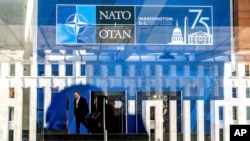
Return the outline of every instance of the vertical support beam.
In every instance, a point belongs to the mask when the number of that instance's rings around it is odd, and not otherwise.
[[[219,130],[220,126],[219,115],[219,107],[215,100],[212,100],[210,105],[211,109],[210,107],[211,111],[210,110],[211,115],[211,141],[219,141],[220,137]]]
[[[51,87],[50,86],[46,86],[44,89],[44,115],[43,119],[44,127],[42,128],[46,128],[48,124],[46,121],[46,116],[45,116],[49,107],[51,103]]]
[[[176,100],[170,100],[169,102],[170,114],[169,112],[170,127],[169,131],[170,135],[170,141],[177,141],[177,118],[176,120],[177,115],[176,112],[177,114]]]
[[[51,70],[52,72],[51,64],[49,62],[46,62],[45,65],[45,71],[44,69],[45,73],[44,71],[45,75],[46,76],[51,76],[52,74]]]
[[[231,123],[233,123],[232,120],[232,114],[233,116],[232,111],[232,105],[230,104],[226,104],[224,108],[224,134],[223,132],[224,138],[223,136],[224,140],[224,141],[228,141],[230,140],[229,136],[230,138],[230,130],[229,128]]]
[[[245,124],[247,123],[246,116],[247,118],[246,113],[246,103],[248,103],[248,99],[246,99],[246,85],[244,85],[248,82],[244,83],[244,82],[243,80],[243,84],[239,84],[238,86],[238,90],[237,94],[238,96],[238,100],[242,102],[239,102],[237,103],[238,107],[238,111],[237,115],[238,121],[237,119],[237,124]],[[244,63],[244,65],[241,66],[244,67],[240,69],[242,69],[241,72],[245,72]]]
[[[60,70],[58,70],[59,76],[66,76],[66,65],[64,61],[60,61],[58,65],[58,69]]]
[[[81,70],[82,72],[81,67],[81,61],[75,61],[73,64],[73,76],[79,77],[80,75],[81,77]]]
[[[143,108],[142,111],[144,112],[142,112],[144,124],[146,128],[146,130],[149,135],[149,141],[151,140],[151,136],[152,136],[150,131],[152,130],[150,129],[155,129],[154,136],[154,140],[157,141],[163,141],[163,122],[162,113],[163,105],[162,100],[143,100],[142,103]],[[151,115],[150,111],[150,107],[154,107],[155,108],[154,115],[154,120],[151,120],[150,117]]]
[[[204,101],[202,100],[197,100],[197,141],[204,141]]]
[[[189,141],[191,140],[191,136],[190,125],[191,124],[190,117],[190,101],[188,100],[184,100],[183,103],[183,108],[182,106],[183,110],[183,116],[184,114],[183,119],[182,125],[183,129],[183,141]]]
[[[14,131],[14,140],[17,141],[21,141],[22,139],[22,119],[23,115],[22,115],[23,99],[23,92],[21,84],[22,84],[21,80],[16,79],[15,94],[16,97],[14,98],[18,98],[15,100],[17,101],[14,109],[15,114],[14,118],[15,122],[14,123],[16,127],[16,131]]]
[[[144,100],[142,102],[142,109],[143,107],[142,112],[142,118],[147,134],[148,132],[149,137],[149,141],[150,141],[151,136],[150,131],[150,110],[148,110],[147,106],[147,102],[148,101]]]
[[[36,128],[37,124],[36,120],[37,121],[36,117],[37,113],[37,91],[36,86],[35,88],[34,86],[30,88],[30,109],[29,116],[30,114],[29,127],[29,141],[35,141],[36,139],[36,133],[37,129]]]
[[[8,125],[9,121],[8,123],[8,116],[9,118],[8,113],[9,112],[8,109],[9,109],[8,107],[9,99],[8,101],[9,97],[8,98],[9,94],[9,90],[8,85],[2,85],[5,83],[1,83],[4,81],[1,81],[0,84],[1,85],[0,89],[1,93],[0,95],[0,99],[6,99],[2,101],[1,100],[0,116],[1,114],[0,123],[1,126],[0,131],[0,139],[4,141],[8,141],[8,129],[9,131]],[[3,115],[8,115],[6,116],[1,116]]]

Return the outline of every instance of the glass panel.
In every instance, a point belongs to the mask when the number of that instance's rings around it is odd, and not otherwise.
[[[85,64],[81,64],[81,76],[85,76],[86,75],[86,71],[85,68],[86,70],[86,65]]]
[[[204,65],[203,68],[204,77],[205,76],[209,76],[209,75],[214,73],[210,71],[212,71],[212,66],[208,65]]]
[[[30,69],[31,69],[29,64],[25,64],[23,65],[24,69],[23,72],[23,76],[30,76]]]
[[[177,65],[176,68],[176,75],[179,76],[184,76],[184,71],[185,73],[184,69],[184,65]]]
[[[22,130],[22,141],[29,141],[29,130]]]
[[[73,74],[73,65],[71,64],[66,64],[66,76],[72,76]]]
[[[232,88],[232,98],[237,98],[237,88]]]
[[[237,112],[239,105],[243,108],[247,107],[247,113],[245,118],[249,119],[249,106],[250,90],[249,86],[250,66],[250,50],[249,29],[250,25],[249,0],[144,0],[93,0],[89,1],[79,0],[0,0],[0,61],[1,89],[5,98],[0,103],[5,107],[14,106],[16,114],[24,109],[24,120],[33,120],[26,117],[26,97],[17,100],[23,86],[28,87],[43,87],[49,88],[54,87],[51,82],[61,74],[71,76],[80,70],[68,69],[61,71],[57,65],[47,69],[47,65],[56,64],[60,61],[60,65],[66,65],[63,63],[85,63],[89,66],[81,65],[80,76],[87,76],[72,81],[74,85],[87,84],[94,89],[103,90],[110,89],[115,90],[120,89],[128,91],[127,98],[136,101],[136,91],[155,91],[161,93],[169,89],[177,92],[179,87],[183,87],[183,98],[190,103],[190,122],[187,126],[191,125],[191,133],[186,135],[193,141],[199,140],[197,133],[196,124],[205,121],[204,126],[209,126],[224,119],[222,111],[232,107],[219,107],[219,118],[214,118],[213,107],[210,103],[227,102],[225,96],[229,95],[235,100],[240,97],[240,102],[236,102],[230,116],[237,120]],[[143,101],[154,100],[149,93],[140,93],[147,98],[141,98],[138,102],[137,107],[127,107],[133,110],[127,112],[129,121],[123,127],[128,126],[127,133],[136,133],[135,122],[143,112],[151,112],[142,110]],[[221,140],[228,138],[223,135],[223,129],[213,129],[209,130],[205,127],[203,135],[210,138],[204,140]],[[197,121],[196,100],[204,100],[204,120]],[[180,104],[177,97],[177,116],[177,133],[181,129],[179,120],[181,111]],[[47,113],[43,113],[43,104],[38,102],[38,119],[42,120],[42,117],[47,117]],[[13,132],[18,130],[18,134],[23,134],[23,141],[26,134],[32,131],[14,126]],[[0,138],[13,134],[12,128],[0,134]],[[38,98],[52,105],[57,104],[50,101],[52,97],[48,99]],[[54,118],[62,127],[61,121],[65,121],[65,114],[61,119]],[[63,85],[68,82],[69,78],[61,77]],[[24,103],[23,107],[16,107],[16,101]],[[0,109],[0,113],[5,119],[12,114],[1,113]],[[215,130],[220,132],[220,138],[215,134],[210,132]],[[149,129],[148,133],[157,133],[157,129]],[[176,140],[184,140],[179,132]],[[122,66],[121,76],[118,68],[114,68],[118,65]],[[64,101],[57,101],[61,105],[65,104],[65,97],[63,96]],[[15,125],[24,125],[20,119]],[[31,69],[27,63],[32,63],[35,67]],[[23,73],[20,74],[18,69],[24,67]],[[240,122],[246,124],[250,122],[244,119]],[[45,79],[45,73],[53,75]],[[68,123],[75,122],[72,116]],[[37,63],[46,63],[46,67]],[[73,89],[76,87],[70,86],[66,89]],[[44,127],[43,123],[39,122],[39,126]],[[61,94],[52,98],[56,100]],[[30,76],[32,72],[32,79],[24,76]],[[235,88],[231,88],[230,84],[234,84]],[[161,69],[158,73],[157,64]],[[107,86],[107,81],[112,83]],[[37,70],[37,76],[33,75]],[[118,10],[118,13],[111,13]],[[139,113],[134,113],[133,109]],[[36,96],[40,97],[38,92]]]
[[[9,107],[9,121],[14,121],[14,107]]]
[[[237,120],[238,119],[237,115],[238,109],[238,107],[234,106],[232,108],[233,120]]]
[[[122,76],[129,76],[130,74],[129,66],[124,64],[122,66]]]
[[[10,76],[15,76],[15,64],[10,64]]]
[[[115,71],[116,73],[115,66],[113,63],[112,65],[108,65],[108,69],[107,67],[108,71],[108,76],[115,76]]]
[[[249,120],[250,120],[250,106],[247,106],[246,109],[246,117],[247,115],[246,119]]]
[[[94,69],[94,76],[101,76],[101,65],[97,64],[95,64],[93,65]]]
[[[15,96],[15,89],[13,88],[9,88],[9,98],[14,98]]]
[[[57,64],[53,64],[51,65],[52,67],[52,76],[58,76],[59,74],[59,65]]]
[[[163,68],[163,75],[166,76],[170,76],[171,72],[170,67],[169,65],[164,65]]]
[[[250,88],[246,88],[246,98],[250,98]]]
[[[45,65],[43,64],[38,64],[37,73],[38,76],[44,76],[45,74]]]
[[[150,107],[150,120],[155,120],[155,107]]]
[[[245,65],[245,76],[249,76],[250,74],[250,73],[249,70],[250,72],[249,68],[250,66],[249,65]]]
[[[220,106],[219,109],[219,120],[224,120],[224,107]]]
[[[22,112],[22,129],[25,130],[29,131],[29,127],[30,113],[30,88],[23,88],[22,90],[23,94],[23,98],[22,101],[23,99]]]
[[[43,133],[43,125],[44,127],[43,123],[44,109],[44,88],[37,88],[37,133],[39,134]]]
[[[190,64],[190,76],[197,76],[198,72],[198,69],[196,65],[194,64]]]
[[[8,141],[14,141],[14,130],[10,129],[8,135],[9,133],[9,136]]]

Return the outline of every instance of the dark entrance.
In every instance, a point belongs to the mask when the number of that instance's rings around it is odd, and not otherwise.
[[[156,109],[156,107],[150,107],[150,110],[149,110],[145,112],[149,112],[148,116],[150,116],[150,120],[155,120],[156,116],[161,116],[163,119],[162,132],[163,130],[163,140],[169,141],[170,129],[169,130],[170,124],[175,124],[177,131],[178,137],[177,135],[177,140],[182,140],[182,96],[181,91],[177,91],[169,92],[171,91],[161,92],[154,92],[156,91],[149,92],[145,92],[139,91],[137,92],[136,103],[136,112],[137,114],[136,119],[137,125],[136,127],[137,133],[147,133],[143,120],[146,115],[144,110],[143,112],[143,107],[145,107],[145,105],[143,105],[143,101],[147,101],[148,103],[146,104],[149,104],[155,100],[158,101],[162,101],[158,103],[160,104],[158,105],[162,104],[163,109]],[[170,110],[171,108],[170,101],[176,101],[176,111],[174,111],[176,116],[176,123],[171,122],[169,121],[170,117]],[[150,131],[150,140],[155,140],[155,128],[151,128]],[[158,110],[162,111],[161,115],[156,115],[155,116],[155,111]]]
[[[125,117],[125,91],[119,92],[105,92],[91,91],[91,113],[96,113],[96,112],[100,113],[100,115],[98,119],[100,121],[102,128],[102,133],[104,129],[103,127],[105,123],[108,134],[109,133],[125,133],[126,118]],[[104,112],[102,111],[105,111],[105,115],[104,117]]]

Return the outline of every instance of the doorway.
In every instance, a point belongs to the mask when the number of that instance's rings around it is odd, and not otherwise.
[[[181,91],[176,91],[156,92],[154,91],[150,92],[146,92],[138,91],[136,95],[136,132],[139,133],[148,133],[151,141],[160,138],[167,141],[170,140],[171,132],[175,132],[178,133],[177,140],[182,139],[181,132],[182,134],[182,96]],[[173,131],[170,131],[170,127],[172,127]],[[159,124],[157,124],[162,122],[159,127]],[[173,133],[172,136],[174,136]]]
[[[98,120],[100,121],[102,128],[102,132],[104,129],[105,128],[106,129],[108,133],[125,133],[126,122],[125,111],[126,106],[125,97],[125,91],[114,91],[110,92],[95,91],[91,91],[91,98],[90,102],[91,108],[91,113],[100,113]],[[104,112],[105,110],[105,114]]]

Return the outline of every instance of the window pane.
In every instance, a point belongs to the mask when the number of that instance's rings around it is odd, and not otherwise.
[[[135,76],[145,76],[143,74],[143,70],[144,66],[140,65],[137,65],[135,69]]]
[[[150,107],[150,120],[155,120],[155,107]]]
[[[155,68],[156,70],[155,65],[150,65],[149,76],[156,76],[156,71]]]
[[[246,88],[246,98],[250,98],[250,88]]]
[[[246,117],[247,115],[246,119],[249,120],[250,120],[250,106],[247,106],[246,109]]]
[[[38,69],[37,75],[40,76],[44,76],[44,73],[45,69],[43,68],[45,68],[44,64],[38,64],[38,68],[37,71]]]
[[[224,111],[224,107],[220,106],[219,109],[219,120],[224,120],[224,113],[223,115]]]
[[[212,74],[213,72],[212,73],[213,69],[212,71],[212,66],[208,65],[205,65],[204,68],[204,76],[208,76]]]
[[[122,65],[122,71],[121,69],[122,73],[122,76],[129,76],[129,67],[126,65]]]
[[[66,64],[66,76],[72,76],[73,74],[73,65],[71,64]]]
[[[58,69],[59,71],[59,65],[57,64],[52,64],[52,76],[58,76],[59,74]]]
[[[14,119],[14,107],[9,107],[9,121],[13,121]]]
[[[170,76],[171,72],[170,67],[169,65],[164,65],[163,68],[163,75],[166,76]]]
[[[232,98],[237,98],[237,88],[232,88]]]
[[[176,68],[176,75],[179,76],[184,76],[184,65],[177,65]]]
[[[191,64],[190,67],[190,76],[197,76],[197,66],[193,64]]]
[[[10,76],[15,76],[15,64],[10,64]]]
[[[235,106],[232,107],[233,113],[232,111],[233,115],[233,120],[237,120],[237,107]]]
[[[190,96],[197,96],[197,91],[198,93],[197,88],[197,87],[190,87]]]
[[[44,88],[37,88],[37,133],[42,133],[43,129],[43,122],[44,108],[43,110],[44,106]]]
[[[245,76],[249,76],[249,65],[245,65]]]
[[[86,75],[85,68],[86,68],[85,64],[81,64],[81,76],[85,76]]]
[[[14,131],[11,129],[9,129],[9,137],[8,141],[14,141]]]
[[[15,96],[14,88],[9,88],[9,98],[14,98]]]
[[[108,76],[115,76],[115,65],[108,65],[108,69],[107,67],[108,71]]]
[[[23,67],[23,76],[30,76],[30,65],[29,64],[25,64]]]
[[[37,88],[37,109],[43,109],[44,105],[44,88]]]
[[[94,76],[101,76],[101,66],[99,65],[94,65]]]

